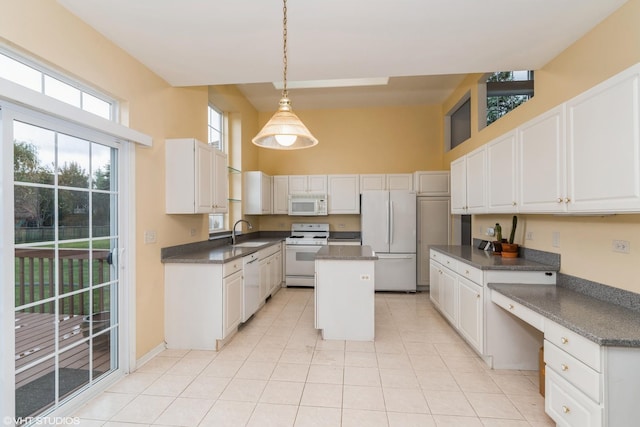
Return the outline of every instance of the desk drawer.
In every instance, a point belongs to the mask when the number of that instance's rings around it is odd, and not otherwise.
[[[575,386],[593,400],[597,403],[601,402],[601,397],[600,374],[591,368],[549,342],[550,341],[544,340],[544,360],[548,369],[552,369],[560,376]]]
[[[543,316],[499,293],[492,289],[491,294],[491,300],[496,304],[537,329],[543,332],[545,324]]]
[[[550,320],[546,320],[545,323],[544,335],[545,339],[552,343],[562,350],[570,354],[577,359],[599,372],[601,371],[601,354],[599,345],[576,333]]]
[[[592,401],[570,384],[559,376],[552,370],[547,370],[545,374],[545,412],[556,422],[558,426],[583,427],[598,427],[602,426],[602,410],[600,406]]]

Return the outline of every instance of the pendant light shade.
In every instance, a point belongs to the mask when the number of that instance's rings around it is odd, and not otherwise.
[[[302,122],[292,110],[290,101],[288,97],[287,84],[287,12],[286,0],[283,0],[283,62],[284,66],[283,73],[283,88],[282,97],[279,102],[279,106],[278,110],[265,125],[259,133],[251,141],[256,145],[265,148],[284,150],[290,150],[308,148],[312,147],[318,144],[318,140],[314,137]]]
[[[291,109],[289,98],[281,98],[278,110],[265,125],[255,138],[251,139],[253,143],[259,146],[266,148],[285,150],[299,149],[312,147],[318,144],[318,140],[314,137]]]

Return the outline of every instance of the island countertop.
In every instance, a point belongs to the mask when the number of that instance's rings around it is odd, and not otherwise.
[[[357,245],[325,245],[316,254],[316,260],[351,260],[355,261],[362,260],[377,260],[378,258],[370,246],[364,245],[363,246]]]

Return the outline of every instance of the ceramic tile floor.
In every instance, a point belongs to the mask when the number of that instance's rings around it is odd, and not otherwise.
[[[296,426],[358,426],[451,426],[460,427],[483,426],[500,427],[551,426],[556,425],[544,414],[544,400],[538,393],[537,371],[491,371],[476,355],[432,307],[427,293],[407,294],[376,294],[376,342],[324,341],[313,327],[313,290],[283,288],[250,320],[220,352],[189,350],[166,350],[80,409],[75,415],[80,417],[82,426],[134,427],[147,426]]]

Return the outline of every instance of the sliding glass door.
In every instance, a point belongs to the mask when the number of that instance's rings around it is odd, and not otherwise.
[[[15,417],[30,417],[45,413],[60,406],[62,402],[87,389],[108,374],[118,369],[119,352],[118,344],[121,328],[119,321],[119,300],[122,292],[118,275],[119,222],[118,145],[56,121],[14,115],[11,121],[2,123],[12,127],[14,170],[13,179],[15,274],[14,286],[15,308]]]

